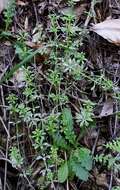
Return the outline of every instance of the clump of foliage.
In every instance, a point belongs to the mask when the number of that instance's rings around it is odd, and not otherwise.
[[[59,182],[63,183],[66,179],[67,181],[68,176],[73,177],[74,177],[75,174],[79,179],[80,179],[84,181],[87,181],[89,176],[89,172],[92,168],[92,156],[90,155],[90,151],[88,149],[84,148],[78,148],[72,152],[70,156],[70,159],[69,160],[64,162],[61,166],[58,171],[58,178]]]
[[[13,147],[10,149],[10,153],[9,156],[10,154],[10,159],[12,163],[12,166],[16,168],[20,168],[21,167],[23,163],[23,159],[21,155],[20,154],[19,149],[15,147]]]
[[[77,26],[75,20],[75,15],[70,13],[63,13],[56,15],[55,13],[49,15],[49,21],[50,25],[43,38],[42,31],[38,31],[39,37],[40,48],[35,52],[25,44],[29,37],[28,33],[24,31],[20,32],[16,35],[17,41],[14,43],[15,53],[22,64],[13,67],[12,74],[13,76],[19,67],[21,68],[24,76],[24,83],[17,92],[11,90],[6,100],[7,101],[9,114],[16,133],[12,140],[9,157],[14,168],[20,168],[21,173],[27,176],[27,172],[29,169],[28,164],[26,164],[27,156],[28,151],[30,155],[30,168],[29,176],[32,178],[35,174],[34,170],[39,167],[40,168],[37,186],[42,189],[46,189],[49,185],[54,186],[55,182],[62,183],[76,178],[82,181],[87,181],[90,176],[93,164],[93,157],[90,149],[85,147],[81,141],[80,137],[84,139],[84,134],[95,127],[96,127],[96,121],[94,113],[95,102],[89,98],[89,94],[87,92],[88,84],[90,87],[90,93],[96,89],[103,90],[104,92],[111,91],[116,87],[111,80],[100,74],[90,73],[87,64],[86,54],[81,49],[84,38],[88,35],[87,31]],[[108,143],[105,147],[113,152],[110,154],[100,154],[95,157],[95,161],[107,166],[114,171],[118,171],[119,167],[119,156],[116,155],[120,148],[120,144],[119,140],[116,140],[111,143]],[[10,25],[11,25],[14,14],[15,6],[14,2],[11,2],[4,14],[5,16],[6,30],[7,32]],[[27,151],[23,150],[26,147],[21,143],[21,139],[24,139],[30,146]],[[67,5],[72,6],[77,2],[73,0],[69,0]],[[23,61],[30,57],[33,64],[27,65],[28,61]],[[86,80],[87,84],[82,89],[82,85]],[[43,63],[40,59],[45,57]],[[44,38],[45,43],[42,42]],[[40,60],[38,64],[37,59]]]
[[[105,145],[104,146],[112,153],[107,154],[103,154],[103,153],[99,155],[98,154],[95,158],[95,161],[100,163],[107,167],[109,168],[107,169],[109,169],[116,173],[117,172],[119,171],[120,165],[120,159],[119,155],[120,151],[120,140],[119,138],[114,140],[113,141],[108,143]]]
[[[8,3],[6,10],[5,9],[4,14],[5,20],[4,18],[5,22],[5,26],[6,24],[5,29],[6,33],[8,29],[11,24],[12,24],[14,15],[15,13],[15,9],[16,5],[15,4],[15,0],[10,0]]]

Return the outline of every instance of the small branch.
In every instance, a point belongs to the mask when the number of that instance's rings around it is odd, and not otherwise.
[[[69,182],[67,178],[66,189],[67,190],[69,190]],[[65,151],[64,156],[65,154],[65,159],[67,162],[67,156]]]
[[[112,190],[112,186],[113,178],[113,172],[111,172],[110,183],[108,189],[108,190]]]
[[[8,157],[8,153],[9,143],[9,136],[7,137],[6,150],[6,155],[5,168],[4,181],[4,190],[6,190],[6,186],[7,178],[7,166],[8,162],[7,161]],[[10,126],[9,127],[10,129]]]
[[[93,15],[94,21],[96,24],[96,19],[95,18],[96,14],[94,8],[95,4],[95,0],[92,0],[89,12],[88,11],[88,15],[85,22],[84,27],[86,28],[88,25],[91,19],[92,18],[90,14],[92,13]]]
[[[7,134],[9,140],[10,136],[10,135],[8,130],[1,116],[0,115],[0,120]]]

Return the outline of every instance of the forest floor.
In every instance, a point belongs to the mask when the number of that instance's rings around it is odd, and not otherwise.
[[[18,1],[11,0],[7,8],[0,14],[0,190],[120,190],[120,47],[109,42],[90,30],[91,25],[105,21],[108,17],[116,19],[120,17],[120,4],[119,0],[16,0]]]

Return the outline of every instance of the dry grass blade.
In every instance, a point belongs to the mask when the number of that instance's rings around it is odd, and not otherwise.
[[[90,29],[93,31],[104,38],[110,42],[115,44],[116,45],[120,45],[120,19],[109,19],[107,20],[106,20],[100,23],[93,25],[94,26]]]

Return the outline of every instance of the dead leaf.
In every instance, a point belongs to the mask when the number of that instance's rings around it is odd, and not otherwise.
[[[19,88],[23,87],[24,85],[25,87],[25,73],[24,68],[21,68],[17,70],[11,80],[14,84],[16,86]]]
[[[87,4],[85,3],[83,4],[82,4],[78,6],[77,6],[74,8],[77,20],[79,20],[81,16],[86,10]]]
[[[104,186],[108,188],[109,184],[108,186],[106,174],[102,173],[104,174],[98,174],[100,175],[96,176],[96,184],[99,186]]]
[[[6,8],[9,1],[10,0],[0,0],[0,13]]]
[[[38,64],[42,63],[47,60],[48,60],[51,50],[52,49],[48,48],[45,50],[47,51],[42,54],[40,54],[36,55],[36,63]],[[44,44],[40,43],[38,43],[30,41],[26,41],[25,44],[29,47],[35,49],[42,48],[40,49],[44,48]]]
[[[109,184],[108,186],[107,180],[107,177],[105,173],[99,173],[98,169],[96,167],[94,170],[94,175],[96,179],[96,183],[97,185],[102,186],[108,188]]]
[[[116,45],[120,45],[120,19],[108,19],[100,23],[96,24],[91,27],[92,32],[93,31],[104,38],[105,39],[112,43],[114,43]]]
[[[113,101],[112,100],[108,100],[105,102],[104,103],[102,110],[100,114],[100,117],[103,117],[108,116],[113,114]]]
[[[25,2],[21,1],[22,0],[17,0],[17,5],[21,6],[25,6],[29,3]]]

